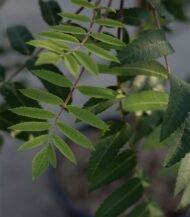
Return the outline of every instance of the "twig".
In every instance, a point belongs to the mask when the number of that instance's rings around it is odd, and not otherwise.
[[[161,26],[159,16],[157,10],[154,8],[152,8],[152,12],[155,22],[156,25],[158,29],[161,29]],[[170,73],[171,75],[171,70],[168,58],[168,56],[164,56],[165,64],[169,75]]]
[[[73,84],[73,87],[72,85],[71,90],[67,97],[56,118],[55,121],[54,125],[55,125],[62,114],[65,108],[68,104],[71,99],[76,88],[85,70],[85,69],[83,66],[77,78]],[[95,10],[92,18],[91,25],[90,23],[89,30],[87,31],[91,30],[95,22],[96,14],[96,10]],[[109,0],[108,5],[107,7],[109,8],[111,6],[112,2],[112,0]],[[105,12],[104,16],[105,18],[108,14],[108,8]],[[101,2],[101,0],[97,1],[96,5],[98,6]],[[101,27],[100,29],[101,25],[98,30],[98,32],[101,32],[102,28]],[[96,40],[94,40],[94,43],[96,43]],[[90,53],[89,55],[91,55]]]
[[[119,107],[121,119],[124,123],[125,121],[125,113],[123,109],[122,103],[123,102],[119,101]],[[120,0],[120,5],[119,14],[119,18],[122,18],[123,17],[124,9],[124,0]],[[122,39],[123,38],[122,33],[123,35],[123,30],[120,28],[118,28],[118,39]],[[120,88],[121,86],[121,84],[119,80],[119,79],[118,75],[116,78],[117,82],[117,84]]]

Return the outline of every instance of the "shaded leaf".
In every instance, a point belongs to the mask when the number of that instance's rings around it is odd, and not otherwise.
[[[167,70],[159,63],[155,61],[151,61],[151,62],[140,63],[134,64],[129,65],[120,67],[112,67],[108,65],[99,64],[99,69],[100,73],[111,74],[125,77],[132,76],[140,75],[151,76],[159,77],[163,79],[168,79],[168,77]]]
[[[124,64],[129,64],[143,62],[147,62],[153,60],[162,56],[172,54],[174,51],[170,44],[169,43],[166,39],[165,34],[162,30],[152,30],[154,31],[147,32],[143,34],[137,39],[131,42],[127,47],[120,51],[118,56],[121,63]]]
[[[129,208],[140,199],[143,193],[143,188],[141,182],[142,181],[137,178],[136,178],[129,180],[128,183],[119,188],[115,191],[105,200],[97,211],[95,215],[95,217],[115,217],[119,215],[123,212]]]
[[[168,107],[166,112],[161,130],[161,140],[163,140],[168,137],[182,125],[187,117],[188,117],[188,113],[190,112],[190,103],[189,99],[190,95],[190,85],[186,82],[181,80],[174,76],[170,76],[170,85],[171,85],[169,102]]]
[[[111,132],[112,134],[99,140],[98,144],[96,146],[96,151],[92,153],[89,164],[88,165],[88,170],[89,190],[91,191],[110,183],[115,180],[127,174],[132,167],[136,164],[134,153],[129,151],[129,152],[118,155],[118,153],[122,147],[123,145],[127,143],[131,134],[131,130],[129,128],[121,126],[120,124],[121,129],[120,130],[115,132]],[[115,131],[115,126],[114,129]],[[128,163],[125,162],[127,161]]]
[[[7,29],[7,33],[11,46],[17,51],[22,54],[26,55],[30,55],[34,52],[35,48],[30,45],[26,44],[28,42],[34,39],[32,35],[26,27],[22,26],[15,26]]]
[[[61,9],[59,5],[56,1],[52,0],[45,1],[41,0],[39,0],[39,5],[41,10],[41,14],[45,22],[50,25],[56,25],[60,23],[62,19],[61,17],[57,15],[57,14],[61,12]]]

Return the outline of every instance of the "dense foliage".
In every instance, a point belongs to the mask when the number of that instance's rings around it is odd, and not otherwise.
[[[127,216],[134,217],[142,216],[159,217],[165,216],[158,205],[146,196],[146,189],[151,186],[138,161],[138,152],[144,147],[153,149],[172,144],[172,148],[165,162],[165,167],[170,167],[180,162],[175,194],[184,193],[179,207],[184,208],[190,204],[190,186],[189,182],[190,174],[189,166],[190,148],[190,126],[189,122],[190,102],[190,84],[172,75],[167,56],[175,52],[167,39],[166,32],[173,32],[169,24],[177,20],[187,22],[188,18],[183,10],[188,1],[150,0],[142,1],[140,6],[133,8],[126,7],[126,0],[118,1],[118,8],[112,8],[112,0],[97,1],[75,0],[70,0],[72,4],[80,8],[75,13],[62,10],[56,1],[51,0],[47,1],[39,0],[39,4],[44,21],[49,25],[47,31],[38,33],[39,39],[35,39],[26,27],[18,25],[7,29],[7,35],[13,49],[22,54],[31,56],[16,72],[8,73],[3,65],[0,65],[0,92],[4,100],[1,104],[0,115],[0,129],[25,142],[19,148],[19,150],[27,150],[41,147],[40,151],[34,156],[32,163],[32,175],[34,180],[44,173],[49,166],[56,167],[57,163],[56,154],[57,150],[69,160],[75,164],[77,163],[77,158],[68,144],[60,135],[60,133],[84,148],[93,151],[88,166],[88,173],[89,191],[94,191],[107,185],[123,177],[127,177],[126,183],[117,189],[103,201],[96,213],[95,217],[115,217],[125,212]],[[65,111],[78,121],[82,121],[100,130],[100,135],[97,144],[92,144],[88,138],[61,118]],[[115,86],[102,87],[96,86],[80,85],[81,76],[86,73],[90,73],[92,77],[104,74],[117,77]],[[26,86],[22,81],[12,81],[25,67],[42,82],[44,90]],[[121,116],[119,121],[105,121],[98,115],[111,107],[116,108],[116,112]],[[72,100],[75,90],[88,97],[88,101],[81,108]],[[73,78],[71,80],[55,65],[62,61]],[[137,27],[138,33],[130,37],[128,30],[129,25]],[[170,83],[170,95],[163,89],[166,82]],[[46,104],[52,105],[52,112],[42,106]],[[159,57],[163,57],[165,65],[161,64]],[[87,9],[91,17],[84,15]],[[53,112],[59,109],[58,113]]]

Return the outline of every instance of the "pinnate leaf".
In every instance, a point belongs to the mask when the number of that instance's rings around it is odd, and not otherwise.
[[[45,147],[35,155],[32,161],[32,176],[33,180],[34,180],[43,174],[47,169],[49,165],[49,161],[48,150],[47,146]]]
[[[90,18],[86,16],[72,13],[65,12],[61,12],[60,14],[59,12],[59,16],[67,18],[73,20],[80,22],[90,22]]]
[[[116,56],[115,56],[111,53],[104,49],[94,44],[86,43],[85,46],[89,51],[98,56],[102,58],[103,59],[109,60],[110,61],[119,62],[119,61]]]
[[[51,112],[44,109],[37,108],[27,107],[19,107],[11,109],[10,108],[11,112],[12,112],[18,115],[39,119],[46,119],[44,120],[54,118],[57,116],[55,114]]]
[[[69,87],[73,84],[63,75],[61,75],[52,71],[46,70],[34,70],[33,73],[35,75],[42,79],[47,81],[57,86],[64,87]]]
[[[124,28],[124,26],[125,26],[122,22],[118,21],[108,18],[99,18],[101,19],[96,19],[96,23],[100,25],[106,26],[114,28],[116,27],[117,28]]]
[[[79,86],[78,89],[82,94],[92,97],[100,99],[116,99],[117,93],[117,92],[111,89],[107,88],[98,87],[86,86]]]
[[[29,150],[37,147],[41,145],[47,141],[49,137],[49,135],[43,135],[33,138],[27,142],[20,146],[18,150],[22,150],[21,151],[25,150]]]
[[[56,105],[61,105],[63,103],[62,99],[58,97],[53,94],[40,90],[31,88],[26,89],[20,90],[23,95],[27,96],[27,97],[32,99],[35,100],[49,104]]]
[[[86,33],[86,31],[82,28],[77,26],[71,25],[62,24],[54,26],[53,25],[52,29],[59,32],[69,33],[70,34],[85,35]]]
[[[67,106],[67,108],[69,111],[71,113],[78,119],[87,123],[90,125],[94,126],[95,127],[103,130],[107,130],[108,129],[108,125],[102,120],[98,117],[92,113],[85,109],[82,109],[78,107],[74,106]]]
[[[67,137],[71,140],[75,142],[76,144],[80,145],[85,148],[92,150],[94,150],[94,148],[90,140],[85,136],[77,130],[70,126],[66,124],[61,122],[62,123],[58,123],[57,125],[60,131]]]
[[[52,139],[53,139],[55,145],[60,152],[68,159],[75,164],[76,164],[76,160],[75,156],[73,152],[69,146],[69,145],[65,143],[63,139],[58,136],[54,135],[52,135]]]
[[[10,127],[8,128],[12,130],[25,131],[43,131],[47,130],[52,126],[47,122],[23,122],[18,124],[17,124]]]
[[[105,43],[108,44],[116,46],[122,47],[126,46],[125,43],[113,36],[103,33],[97,33],[99,32],[95,33],[95,32],[91,34],[92,37],[97,40]]]
[[[81,51],[75,51],[73,54],[80,64],[89,72],[96,75],[97,73],[98,75],[99,70],[97,65],[95,61],[88,55],[85,53]]]

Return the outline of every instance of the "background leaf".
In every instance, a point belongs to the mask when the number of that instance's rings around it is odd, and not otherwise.
[[[7,29],[7,35],[9,39],[11,45],[13,49],[14,49],[18,52],[25,55],[31,55],[34,51],[36,49],[32,46],[26,43],[34,39],[32,35],[29,31],[25,26],[15,26]]]
[[[59,15],[57,14],[61,12],[61,9],[59,5],[56,1],[52,0],[45,1],[41,0],[39,0],[39,5],[41,10],[41,14],[45,22],[49,25],[56,25],[60,23],[62,19]]]

